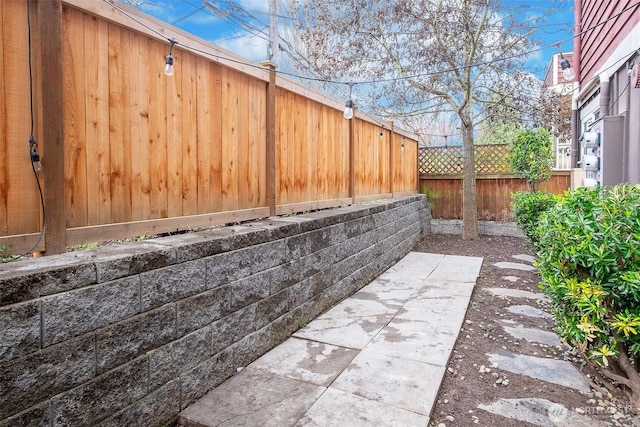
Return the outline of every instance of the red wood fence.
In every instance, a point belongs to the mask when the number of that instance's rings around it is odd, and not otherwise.
[[[515,221],[510,206],[512,193],[518,191],[528,191],[529,187],[527,181],[514,175],[478,175],[476,182],[476,192],[478,219],[490,221]],[[427,194],[433,218],[442,219],[462,219],[462,177],[458,175],[440,176],[420,174],[420,187],[421,193]],[[536,189],[560,195],[570,188],[571,180],[570,171],[555,171],[551,180],[537,185]]]

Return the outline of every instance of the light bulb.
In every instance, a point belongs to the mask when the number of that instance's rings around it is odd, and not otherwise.
[[[172,55],[170,54],[166,56],[166,58],[164,70],[164,74],[168,76],[172,76],[174,74],[173,59]]]
[[[36,172],[40,172],[43,168],[40,159],[39,153],[36,151],[32,151],[31,154],[31,159],[33,167]]]
[[[562,71],[563,76],[566,81],[570,81],[574,80],[576,76],[575,72],[572,67],[567,68]]]
[[[353,118],[353,101],[350,99],[348,99],[345,105],[344,113],[343,115],[345,119],[349,120]]]
[[[561,60],[561,64],[562,72],[563,76],[566,81],[572,81],[576,76],[575,72],[566,58],[562,58]]]

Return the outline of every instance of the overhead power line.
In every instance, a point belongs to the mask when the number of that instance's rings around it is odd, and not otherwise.
[[[430,76],[493,64],[510,60],[529,55],[554,47],[560,43],[564,43],[589,32],[597,28],[639,6],[640,2],[636,2],[603,21],[597,23],[570,38],[549,45],[526,51],[486,61],[477,62],[472,64],[415,74],[409,76],[347,82],[329,79],[305,76],[280,70],[276,70],[277,73],[299,79],[304,80],[344,85],[348,83],[362,85],[366,84],[387,83],[400,81]],[[207,51],[184,44],[178,42],[179,45],[186,49],[217,59],[224,59],[232,62],[259,69],[265,69],[257,64],[228,57],[220,54]],[[125,10],[108,0],[101,0],[116,9],[121,13],[138,24],[162,38],[170,40],[166,35],[146,24]],[[263,36],[268,37],[261,29],[257,29],[254,25],[253,31],[259,31]],[[225,11],[218,6],[214,5],[221,12]],[[231,9],[239,9],[234,4]],[[210,4],[210,0],[203,0]],[[230,4],[226,0],[225,4]],[[239,21],[239,25],[244,25]]]

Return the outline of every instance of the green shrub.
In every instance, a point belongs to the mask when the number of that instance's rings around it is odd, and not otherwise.
[[[5,262],[10,262],[19,260],[20,257],[12,254],[11,251],[11,247],[8,245],[0,245],[0,262],[4,263]]]
[[[550,193],[538,191],[532,192],[517,192],[512,194],[511,209],[516,219],[517,225],[535,246],[539,242],[539,237],[537,229],[539,220],[543,213],[547,211],[557,203],[558,197]]]
[[[627,185],[614,187],[580,189],[568,193],[540,219],[538,227],[537,264],[542,280],[541,287],[553,302],[553,311],[559,335],[582,354],[587,362],[597,368],[604,375],[631,390],[634,406],[640,406],[640,186]]]
[[[552,167],[554,156],[552,148],[552,140],[550,132],[544,129],[522,129],[517,132],[515,137],[509,146],[511,153],[509,157],[510,163],[510,168],[512,172],[523,177],[529,184],[531,191],[535,191],[535,184],[550,180],[552,175]]]

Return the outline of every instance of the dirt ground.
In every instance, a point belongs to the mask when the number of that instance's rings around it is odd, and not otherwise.
[[[568,349],[542,345],[515,338],[505,332],[497,321],[509,319],[530,327],[544,330],[553,331],[554,323],[552,319],[530,317],[509,312],[506,308],[515,304],[534,304],[514,298],[507,299],[496,297],[483,289],[502,287],[538,292],[539,277],[537,271],[504,270],[494,266],[498,262],[520,262],[512,256],[520,254],[531,254],[525,246],[526,240],[522,238],[486,236],[474,241],[463,241],[460,236],[444,235],[430,235],[415,247],[414,251],[483,257],[484,261],[469,306],[463,326],[453,351],[432,415],[432,426],[466,426],[475,425],[497,427],[530,426],[534,425],[490,413],[478,408],[479,403],[487,405],[501,398],[542,398],[562,405],[572,411],[591,417],[594,425],[631,426],[640,425],[639,419],[622,390],[616,389],[612,395],[603,387],[596,376],[586,368],[582,368],[581,360]],[[584,394],[574,390],[530,377],[501,371],[497,368],[479,372],[490,365],[487,354],[499,349],[534,356],[568,360],[581,369],[592,389],[591,393]],[[537,304],[537,308],[550,312],[550,302],[544,301]],[[505,280],[504,276],[516,276],[519,280],[513,282]],[[605,407],[606,410],[594,412],[596,407]]]

